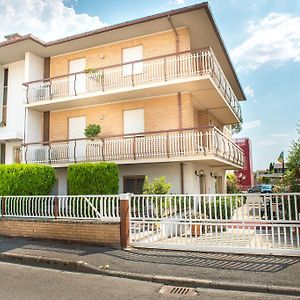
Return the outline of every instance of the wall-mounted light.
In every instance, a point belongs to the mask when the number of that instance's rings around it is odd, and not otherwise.
[[[218,177],[218,173],[216,171],[214,174],[211,172],[210,171],[210,176],[215,179]]]
[[[105,116],[104,115],[100,115],[99,118],[100,120],[104,120]]]
[[[205,174],[204,170],[198,170],[200,171],[195,171],[195,175],[199,177],[204,177],[205,175]]]

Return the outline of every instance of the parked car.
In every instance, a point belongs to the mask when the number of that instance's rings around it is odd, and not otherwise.
[[[266,184],[258,184],[260,185],[256,185],[248,189],[248,193],[272,193],[272,185]]]

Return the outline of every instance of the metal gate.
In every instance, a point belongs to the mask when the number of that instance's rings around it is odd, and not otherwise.
[[[300,202],[300,193],[288,194],[233,194],[179,195],[132,195],[130,202],[130,227],[131,233],[130,240],[131,246],[184,250],[249,253],[289,254],[300,255],[300,216],[299,212]]]

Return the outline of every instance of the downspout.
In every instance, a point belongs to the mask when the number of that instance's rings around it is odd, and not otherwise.
[[[171,19],[171,17],[172,16],[168,15],[168,20],[173,30],[175,35],[176,49],[176,53],[179,53],[179,35]]]

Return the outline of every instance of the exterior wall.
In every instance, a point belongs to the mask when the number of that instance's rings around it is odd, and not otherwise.
[[[215,126],[222,131],[223,131],[223,127],[225,125],[223,124],[218,120],[210,113],[207,111],[198,111],[198,116],[194,119],[197,120],[198,118],[198,125],[195,127],[200,126],[198,127],[205,126]],[[197,113],[197,111],[193,113],[196,115]]]
[[[119,247],[120,245],[120,223],[98,223],[78,222],[46,221],[24,221],[2,220],[0,222],[0,235],[15,237],[25,237],[49,239],[73,241]]]
[[[42,112],[34,111],[36,110],[27,109],[26,124],[26,129],[25,142],[28,143],[34,142],[38,142],[42,141],[43,125],[43,116]]]
[[[15,148],[20,147],[21,142],[8,142],[6,143],[5,156],[5,164],[10,164],[15,163]]]
[[[117,43],[110,44],[99,47],[76,52],[50,58],[50,73],[51,77],[68,74],[69,72],[69,61],[81,58],[86,57],[86,68],[99,68],[122,63],[122,49],[125,48],[143,45],[144,51],[144,59],[148,58],[173,53],[176,51],[176,45],[174,32],[172,30],[164,32],[141,37],[129,40],[121,41]],[[187,28],[178,28],[179,38],[179,51],[190,50],[190,42],[189,33]]]
[[[41,79],[42,77],[43,79],[44,71],[44,59],[32,53],[28,52],[26,52],[25,55],[25,68],[24,81],[27,82]]]
[[[57,181],[55,189],[53,192],[53,194],[63,195],[67,195],[68,193],[67,176],[67,168],[57,168],[56,170],[55,168]]]
[[[180,163],[176,162],[173,163],[146,164],[130,165],[119,165],[119,170],[120,174],[119,181],[119,192],[122,193],[123,191],[123,176],[139,176],[144,175],[148,176],[151,181],[156,177],[165,176],[167,182],[172,184],[171,193],[181,194]],[[206,193],[213,194],[211,193],[216,193],[215,187],[216,185],[216,180],[209,173],[216,173],[222,178],[223,182],[223,190],[220,192],[225,193],[225,170],[222,168],[213,168],[200,162],[183,162],[184,186],[184,194],[200,194],[200,181],[199,176],[195,175],[195,171],[204,170],[204,177],[206,188]]]
[[[5,137],[8,140],[12,138],[12,137],[21,139],[23,138],[24,118],[24,108],[25,90],[22,86],[24,79],[24,60],[12,63],[4,67],[9,69],[8,82],[8,87],[7,110],[7,121],[5,127],[0,128],[0,140],[2,137],[5,141]],[[3,80],[0,84],[3,86]],[[2,101],[2,93],[1,95],[1,103]],[[1,110],[2,112],[2,105]]]
[[[145,115],[145,131],[155,131],[173,129],[179,129],[179,111],[177,94],[174,95],[164,96],[157,98],[127,102],[122,102],[75,109],[58,111],[50,113],[50,139],[51,141],[68,139],[68,118],[72,117],[85,116],[87,117],[87,124],[100,124],[102,129],[102,136],[113,135],[123,135],[123,111],[133,109],[143,108]],[[193,127],[193,107],[192,107],[190,94],[188,93],[182,95],[182,125],[186,128]]]
[[[167,182],[172,184],[171,193],[181,193],[180,174],[180,163],[160,163],[158,164],[147,164],[125,165],[119,165],[119,193],[123,193],[123,176],[135,176],[144,175],[148,176],[151,181],[156,177],[165,176]]]

